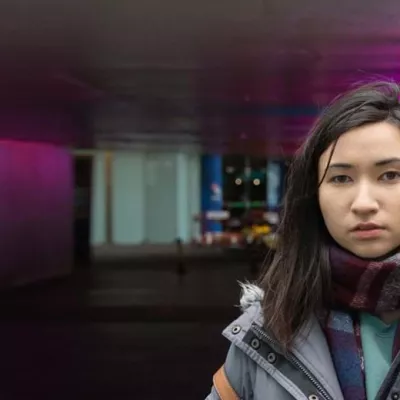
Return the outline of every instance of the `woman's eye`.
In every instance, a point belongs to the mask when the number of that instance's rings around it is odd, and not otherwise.
[[[338,184],[348,183],[352,180],[351,179],[349,176],[343,175],[337,175],[339,176],[335,176],[331,178],[330,178],[329,182],[335,183]]]
[[[381,175],[381,180],[388,181],[390,181],[400,179],[400,172],[396,171],[388,171]]]

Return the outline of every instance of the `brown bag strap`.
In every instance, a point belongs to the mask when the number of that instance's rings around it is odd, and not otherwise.
[[[221,400],[240,400],[236,393],[230,384],[226,375],[225,370],[223,365],[214,375],[213,380],[214,386]]]

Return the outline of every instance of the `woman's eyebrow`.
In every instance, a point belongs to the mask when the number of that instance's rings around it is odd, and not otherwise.
[[[386,166],[392,164],[400,164],[400,157],[389,157],[391,158],[387,158],[379,160],[374,163],[374,165],[379,167],[384,166]],[[350,163],[336,162],[329,165],[328,169],[350,169],[355,168],[355,165],[354,165]]]

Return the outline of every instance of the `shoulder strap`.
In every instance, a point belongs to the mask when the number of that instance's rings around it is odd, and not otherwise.
[[[239,400],[239,398],[229,382],[225,372],[224,366],[222,366],[214,375],[213,380],[214,386],[221,400]]]

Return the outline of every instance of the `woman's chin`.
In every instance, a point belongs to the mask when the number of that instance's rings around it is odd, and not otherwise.
[[[374,242],[370,242],[358,243],[354,245],[346,246],[345,249],[358,257],[368,259],[375,259],[384,258],[398,251],[399,246],[394,246],[390,244],[379,242]]]

